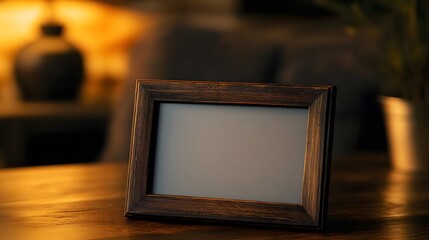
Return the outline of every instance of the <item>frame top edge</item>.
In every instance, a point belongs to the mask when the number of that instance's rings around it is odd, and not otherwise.
[[[289,83],[275,83],[253,82],[238,82],[218,81],[196,80],[184,80],[162,79],[137,79],[136,84],[138,85],[142,84],[148,86],[152,86],[168,84],[173,84],[185,86],[197,85],[218,86],[225,86],[260,87],[281,87],[300,88],[326,90],[334,90],[337,88],[335,85],[327,84],[317,84],[315,85],[311,84]]]

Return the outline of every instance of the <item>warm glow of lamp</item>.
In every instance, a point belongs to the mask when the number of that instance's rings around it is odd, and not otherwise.
[[[0,37],[1,51],[2,54],[6,53],[11,54],[30,39],[36,37],[38,32],[36,20],[39,20],[41,16],[41,9],[43,9],[44,5],[42,1],[4,1],[0,3],[0,28],[2,29],[2,33]]]
[[[37,36],[36,19],[40,18],[41,9],[43,8],[43,1],[2,1],[0,4],[0,29],[2,29],[2,34],[0,34],[0,99],[12,99],[16,98],[16,90],[11,82],[13,81],[13,58],[18,49],[28,42],[30,39],[34,39]]]
[[[127,52],[130,46],[150,25],[152,17],[123,8],[94,1],[52,0],[52,14],[53,20],[65,25],[65,38],[81,50],[85,60],[85,76],[86,85],[92,85],[100,83],[108,79],[109,82],[118,82],[125,78],[128,72],[128,56]],[[14,77],[12,73],[13,61],[15,55],[22,46],[38,37],[40,25],[49,19],[46,1],[37,0],[31,1],[18,1],[10,0],[0,2],[0,28],[3,32],[0,36],[0,85],[6,85],[13,82]],[[4,89],[0,93],[0,99],[5,97]]]
[[[131,43],[137,36],[144,22],[141,15],[136,15],[135,13],[107,5],[89,1],[63,1],[55,4],[54,10],[57,16],[61,16],[61,19],[69,29],[66,36],[81,46],[91,51],[105,51],[111,48]]]

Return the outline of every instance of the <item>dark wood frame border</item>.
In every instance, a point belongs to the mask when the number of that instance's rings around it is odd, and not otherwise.
[[[330,158],[332,141],[334,108],[336,87],[331,86],[284,85],[272,84],[189,81],[156,80],[137,80],[132,133],[125,215],[131,217],[158,217],[195,219],[209,221],[220,221],[317,229],[323,229],[326,217],[329,180]],[[154,157],[158,106],[163,102],[244,105],[293,107],[308,108],[309,115],[307,129],[303,184],[302,204],[275,203],[246,200],[237,200],[181,196],[151,194],[151,182],[153,178],[153,161]]]

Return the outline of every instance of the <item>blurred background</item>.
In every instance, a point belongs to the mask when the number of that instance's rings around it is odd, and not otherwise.
[[[316,4],[311,0],[296,1],[218,0],[140,0],[104,0],[92,1],[54,0],[50,1],[24,0],[0,0],[0,166],[5,167],[100,161],[128,161],[128,155],[134,81],[139,78],[237,81],[315,84],[332,84],[338,87],[334,143],[334,155],[344,155],[359,152],[386,152],[386,140],[381,111],[377,99],[380,89],[380,75],[376,69],[379,36],[369,27],[353,28],[342,14],[322,4]]]

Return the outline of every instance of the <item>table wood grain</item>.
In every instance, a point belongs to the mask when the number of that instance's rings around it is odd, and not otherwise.
[[[124,203],[127,168],[126,164],[99,163],[6,169],[0,170],[0,239],[10,240],[19,239],[136,239],[429,239],[429,173],[401,173],[390,171],[384,155],[367,155],[363,154],[333,159],[327,228],[325,232],[316,232],[297,230],[185,222],[174,222],[124,218]]]

